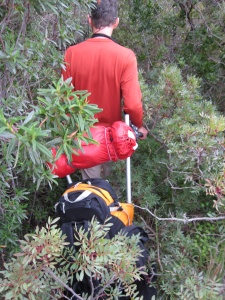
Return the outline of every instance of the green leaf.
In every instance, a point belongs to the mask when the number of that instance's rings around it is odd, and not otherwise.
[[[38,142],[36,145],[37,149],[41,151],[41,153],[42,153],[48,158],[52,158],[52,154],[51,151],[40,143]]]
[[[28,115],[24,121],[22,125],[24,126],[26,124],[31,121],[34,117],[34,111],[31,111]]]
[[[5,139],[13,139],[15,136],[13,133],[4,131],[4,128],[2,128],[2,130],[3,132],[0,132],[0,137],[4,138]],[[1,128],[0,130],[1,131]]]

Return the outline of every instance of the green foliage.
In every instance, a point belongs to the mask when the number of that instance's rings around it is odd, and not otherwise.
[[[69,157],[81,145],[81,141],[88,142],[92,141],[89,130],[94,121],[94,113],[98,111],[97,107],[89,105],[86,101],[88,91],[73,92],[69,82],[63,82],[59,80],[63,59],[62,51],[70,44],[80,39],[82,32],[81,28],[83,20],[90,6],[90,1],[60,1],[56,0],[48,1],[38,1],[34,0],[29,2],[19,1],[3,1],[0,5],[1,22],[0,41],[0,157],[0,175],[1,179],[0,188],[0,199],[1,243],[0,254],[4,253],[6,259],[17,244],[16,240],[23,234],[23,229],[30,231],[29,225],[34,226],[43,222],[49,214],[53,212],[54,200],[58,197],[56,183],[66,185],[59,180],[57,181],[46,166],[47,161],[54,163],[51,148],[58,148],[57,157],[63,152],[67,153]],[[50,194],[49,187],[54,189]]]
[[[18,233],[21,229],[22,221],[27,218],[26,211],[27,205],[24,200],[26,200],[28,192],[24,190],[20,189],[9,189],[9,187],[5,187],[4,185],[0,185],[2,189],[0,193],[0,197],[2,201],[0,208],[1,212],[0,221],[1,219],[0,238],[0,244],[3,248],[7,247],[8,255],[17,247]]]
[[[225,123],[224,116],[217,111],[214,103],[224,112],[224,1],[158,1],[120,1],[120,25],[114,36],[120,43],[133,49],[143,70],[140,77],[145,109],[145,124],[149,128],[150,136],[147,141],[139,141],[139,148],[132,157],[132,197],[135,204],[147,207],[160,217],[183,217],[220,216],[224,211],[225,184],[224,179],[224,135]],[[30,289],[30,299],[49,299],[49,292],[56,300],[62,293],[64,285],[70,277],[69,271],[52,267],[41,271],[32,267],[32,262],[26,266],[27,273],[22,273],[24,256],[14,258],[13,262],[8,259],[19,245],[17,241],[26,232],[32,232],[36,225],[42,226],[49,215],[53,215],[54,204],[65,188],[65,179],[55,179],[44,163],[53,159],[50,149],[54,146],[58,151],[57,157],[63,152],[69,156],[79,148],[81,141],[90,142],[89,128],[94,122],[93,116],[97,109],[84,101],[89,92],[73,93],[70,85],[59,80],[65,48],[89,35],[86,18],[91,2],[87,1],[34,0],[25,2],[19,1],[3,1],[0,5],[0,143],[0,257],[1,267],[7,265],[5,280],[11,280],[25,296]],[[222,222],[198,223],[192,226],[183,226],[157,221],[149,214],[136,209],[135,220],[147,228],[150,236],[151,259],[158,261],[158,276],[159,296],[163,299],[221,299],[224,295],[224,288],[221,284],[224,270],[224,231]],[[114,170],[110,179],[123,202],[126,197],[125,162],[119,162],[113,165]],[[36,252],[35,235],[31,234],[26,244],[30,252]],[[48,233],[41,228],[38,233],[47,244],[43,236]],[[56,232],[58,244],[63,243],[60,232]],[[117,251],[114,246],[104,242],[104,247]],[[130,271],[126,257],[122,255],[126,269]],[[81,270],[83,262],[81,255],[77,261]],[[99,256],[97,267],[104,272]],[[86,246],[85,251],[87,258],[92,254]],[[13,286],[7,291],[9,299],[12,295]],[[130,273],[120,280],[131,280]],[[94,263],[90,259],[92,271],[96,272]],[[110,296],[119,291],[108,290]],[[112,258],[102,251],[104,258]],[[72,174],[78,181],[80,176]],[[85,264],[85,270],[91,272]],[[103,244],[104,234],[100,239]],[[82,277],[82,269],[78,274]]]
[[[42,126],[47,129],[52,128],[51,137],[52,140],[47,142],[50,146],[60,146],[56,156],[57,159],[64,152],[71,160],[71,154],[73,153],[77,154],[76,150],[81,149],[81,140],[87,144],[90,142],[94,143],[94,139],[91,139],[91,134],[89,128],[97,121],[94,117],[94,114],[102,110],[97,107],[97,105],[88,105],[87,98],[89,94],[85,91],[79,91],[73,92],[73,88],[70,84],[71,80],[62,81],[62,79],[49,89],[40,89],[38,93],[43,97],[38,97],[39,103],[39,107],[35,107],[37,114],[43,119]],[[87,133],[87,137],[83,135]]]
[[[167,167],[167,172],[164,181],[170,185],[172,189],[189,189],[198,194],[203,191],[208,193],[206,185],[209,181],[216,186],[219,174],[223,174],[224,162],[224,141],[225,119],[215,108],[211,102],[203,100],[199,92],[199,83],[198,79],[192,76],[188,77],[186,82],[183,81],[180,70],[176,67],[172,66],[165,66],[160,75],[158,84],[154,85],[148,92],[148,100],[145,101],[145,107],[149,117],[147,121],[151,129],[150,134],[160,142],[161,146],[167,154],[166,160],[159,162]],[[223,191],[219,191],[213,194],[217,197],[214,201],[215,207],[222,209],[224,202]]]
[[[95,121],[94,117],[94,113],[100,110],[96,106],[88,104],[86,100],[87,92],[74,93],[68,82],[63,82],[61,79],[49,89],[44,89],[40,90],[40,94],[39,101],[37,106],[31,106],[28,115],[22,115],[22,109],[19,116],[12,117],[8,114],[12,108],[9,106],[0,110],[0,120],[1,128],[0,130],[2,162],[1,167],[2,188],[1,197],[1,220],[4,225],[1,228],[1,242],[7,249],[9,254],[12,249],[12,245],[17,246],[18,233],[21,228],[21,223],[26,217],[26,209],[27,205],[24,200],[29,198],[27,194],[31,192],[31,203],[35,203],[32,194],[36,194],[35,189],[29,182],[30,178],[36,185],[36,189],[40,189],[41,182],[47,182],[50,186],[57,183],[50,170],[46,168],[46,162],[54,163],[54,158],[51,152],[52,147],[57,148],[56,158],[64,152],[70,157],[75,150],[73,149],[81,149],[81,141],[87,143],[94,142],[91,137],[89,129]],[[27,186],[23,186],[20,181],[14,180],[13,174],[16,173],[22,179],[23,175],[23,183],[27,182]],[[50,212],[43,208],[46,213],[41,212],[42,219],[47,217]],[[37,208],[41,205],[37,204],[32,209],[33,213],[38,212]],[[58,197],[56,196],[52,198],[53,201]]]
[[[224,187],[222,179],[224,172],[224,117],[216,109],[212,103],[204,100],[200,93],[200,82],[196,77],[190,76],[186,81],[177,67],[168,65],[158,72],[158,83],[149,87],[140,76],[145,108],[145,123],[149,130],[150,137],[145,141],[138,141],[139,147],[131,158],[132,190],[132,199],[136,205],[147,207],[159,217],[169,218],[176,217],[185,220],[185,216],[196,218],[196,225],[188,226],[166,223],[155,221],[146,212],[145,216],[136,208],[136,221],[144,223],[151,237],[150,249],[152,258],[158,261],[158,274],[159,296],[163,299],[223,299],[223,279],[224,257],[223,244],[224,236],[222,222],[205,222],[203,227],[197,220],[203,216],[215,217],[224,212],[224,195],[221,191]],[[110,178],[116,183],[115,187],[121,191],[120,184],[124,189],[122,196],[125,199],[125,165],[119,162]],[[200,148],[203,156],[198,156]],[[221,211],[216,211],[215,207]]]
[[[86,275],[101,279],[102,291],[104,290],[110,299],[114,299],[121,293],[120,289],[121,283],[124,285],[127,295],[135,295],[135,287],[131,284],[136,280],[141,280],[140,275],[145,274],[145,270],[140,269],[136,269],[136,261],[138,260],[138,256],[141,251],[137,243],[140,237],[138,236],[133,236],[128,238],[123,234],[119,234],[110,240],[105,237],[112,224],[104,225],[96,224],[92,222],[90,225],[90,229],[91,233],[84,230],[80,230],[78,240],[75,245],[80,247],[79,253],[75,255],[74,262],[70,269],[74,271],[77,280],[82,280],[85,272]],[[109,287],[110,283],[116,282],[116,287]]]
[[[121,32],[116,32],[116,35],[121,43],[133,49],[137,55],[139,62],[139,66],[146,72],[145,77],[152,83],[152,76],[157,68],[161,68],[164,63],[175,63],[180,67],[185,75],[192,74],[202,78],[202,91],[204,98],[213,100],[220,109],[224,112],[224,41],[224,33],[222,29],[224,22],[224,2],[208,0],[206,1],[190,1],[172,0],[164,1],[149,0],[147,1],[122,1],[120,4]]]
[[[95,278],[101,279],[101,288],[98,294],[91,296],[90,300],[99,299],[102,292],[106,293],[110,299],[115,299],[122,294],[121,285],[124,287],[125,294],[132,296],[132,299],[137,299],[135,289],[133,282],[137,279],[139,280],[141,274],[145,274],[145,270],[136,268],[136,262],[141,251],[138,245],[139,236],[134,236],[129,238],[125,235],[120,233],[111,240],[106,239],[106,235],[112,224],[105,225],[101,225],[93,219],[87,232],[81,228],[78,232],[76,245],[81,249],[75,254],[64,247],[69,243],[65,242],[60,229],[55,224],[57,220],[53,220],[49,219],[45,227],[35,229],[35,233],[25,235],[25,239],[20,241],[20,245],[21,251],[15,254],[11,261],[5,264],[5,270],[1,272],[4,278],[0,280],[0,293],[4,295],[4,299],[47,299],[54,296],[54,299],[60,299],[63,295],[64,289],[68,289],[67,283],[75,276],[78,281],[82,281],[85,274],[91,277],[91,281]],[[86,295],[82,295],[80,299],[86,299]],[[109,286],[115,283],[114,288]]]
[[[139,144],[138,149],[132,156],[131,165],[132,191],[132,200],[135,204],[144,206],[147,205],[152,208],[157,204],[160,199],[157,195],[155,188],[155,180],[157,176],[156,172],[149,172],[155,168],[153,153],[152,149],[154,142],[153,140],[150,141],[139,141],[138,144]],[[111,181],[113,184],[119,197],[121,202],[125,202],[126,200],[126,162],[120,161],[112,165],[112,173],[110,177]]]
[[[207,265],[201,272],[198,268],[199,258],[202,254],[202,249],[195,247],[191,237],[186,234],[184,230],[181,230],[180,226],[174,225],[169,225],[168,231],[164,232],[161,232],[162,236],[161,239],[167,247],[162,249],[163,253],[161,264],[162,267],[163,277],[159,279],[161,288],[165,294],[164,299],[197,299],[219,299],[223,299],[221,292],[223,288],[221,275],[223,272],[223,264],[218,264],[216,260],[216,256],[210,261],[208,256]],[[213,245],[211,245],[211,249],[213,249]]]
[[[3,109],[0,110],[0,125],[1,123],[0,137],[4,138],[8,145],[6,160],[12,161],[12,157],[15,157],[12,167],[19,166],[19,172],[26,170],[33,174],[33,178],[38,180],[38,186],[45,176],[49,181],[52,178],[51,173],[45,169],[45,164],[48,160],[51,164],[54,160],[51,151],[51,147],[58,147],[56,159],[64,152],[70,159],[72,154],[77,152],[73,149],[81,149],[81,140],[86,143],[93,142],[89,129],[95,123],[94,114],[100,110],[94,105],[89,105],[86,100],[88,95],[86,91],[73,92],[70,82],[65,82],[61,79],[49,89],[41,89],[37,92],[43,97],[38,97],[38,106],[32,106],[34,110],[30,111],[27,116],[22,116],[14,117],[10,119],[6,119]],[[84,133],[88,133],[85,138]]]
[[[219,260],[223,261],[222,249],[224,248],[224,222],[211,223],[207,222],[200,222],[202,223],[198,223],[190,228],[189,233],[191,236],[193,240],[194,245],[193,249],[196,249],[196,254],[195,254],[198,258],[199,262],[199,266],[202,267],[207,266],[209,257],[214,255],[219,256]]]
[[[62,254],[63,249],[66,244],[63,240],[61,230],[57,228],[54,224],[56,220],[51,221],[50,218],[45,228],[43,226],[41,229],[37,228],[34,234],[28,234],[25,236],[25,240],[21,240],[20,243],[21,252],[14,254],[15,258],[12,258],[11,262],[4,265],[5,270],[1,272],[3,274],[3,278],[0,282],[0,291],[5,297],[5,299],[49,299],[50,294],[54,295],[55,299],[59,299],[62,294],[62,285],[54,281],[47,271],[48,270],[54,270],[56,275],[62,282],[66,282],[67,278],[66,274],[64,274],[58,269],[56,269],[56,263],[61,261],[60,257]]]

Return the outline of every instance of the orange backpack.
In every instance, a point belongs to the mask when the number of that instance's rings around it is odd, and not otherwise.
[[[87,179],[72,185],[65,191],[57,204],[57,210],[63,222],[75,221],[71,211],[72,209],[74,212],[74,216],[76,215],[78,210],[83,214],[82,218],[86,218],[85,214],[90,212],[88,210],[84,211],[84,207],[88,208],[88,203],[89,201],[89,206],[93,205],[93,208],[96,204],[96,199],[102,199],[108,208],[111,215],[119,219],[126,226],[131,225],[133,221],[134,215],[134,208],[132,204],[128,203],[122,203],[117,201],[116,194],[107,180],[99,179]],[[83,210],[79,207],[83,204]],[[96,215],[98,216],[98,211],[96,211]],[[106,213],[102,212],[102,216]],[[68,220],[67,215],[70,215]],[[100,207],[97,209],[100,211]]]

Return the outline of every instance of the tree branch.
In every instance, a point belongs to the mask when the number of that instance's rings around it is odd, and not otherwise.
[[[71,288],[66,284],[58,277],[53,273],[55,272],[52,272],[52,270],[46,267],[45,269],[44,267],[44,271],[48,273],[51,277],[65,288],[72,293],[72,295],[76,297],[76,299],[81,300],[86,300],[74,292],[72,288]]]
[[[183,218],[169,217],[171,218],[162,218],[158,217],[147,208],[146,207],[144,208],[137,205],[133,205],[136,207],[142,210],[144,210],[146,211],[152,216],[159,221],[171,221],[184,222],[182,223],[186,224],[197,221],[213,221],[224,220],[225,218],[225,216],[215,217],[206,217],[188,218],[185,213],[183,216]]]

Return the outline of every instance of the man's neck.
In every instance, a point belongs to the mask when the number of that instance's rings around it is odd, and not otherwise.
[[[99,29],[93,28],[93,34],[98,33],[100,33],[111,37],[112,36],[113,28],[109,27],[104,27],[106,28]]]

